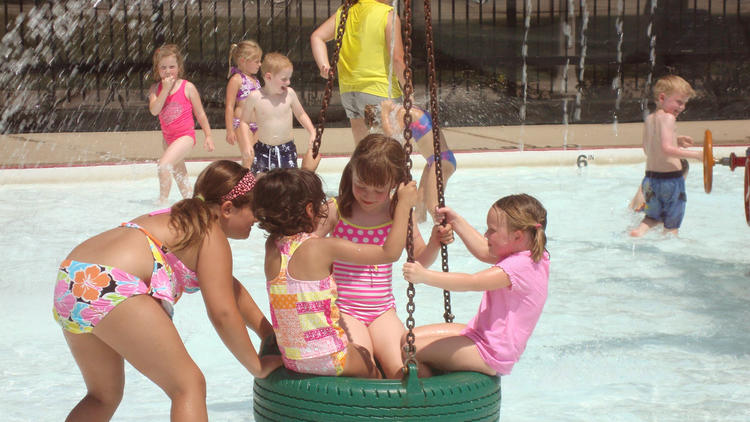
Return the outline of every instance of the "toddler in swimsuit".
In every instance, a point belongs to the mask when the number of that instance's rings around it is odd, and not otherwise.
[[[253,76],[260,70],[262,50],[256,42],[251,40],[245,40],[230,46],[228,81],[226,89],[225,112],[226,141],[232,146],[236,141],[239,147],[243,166],[250,168],[252,164],[252,155],[251,151],[257,126],[254,121],[249,121],[247,127],[240,128],[240,118],[245,101],[252,91],[257,90],[261,88],[260,82]]]
[[[410,210],[416,200],[416,183],[400,183],[398,190],[400,201],[395,206],[393,221],[390,230],[392,234],[384,243],[365,245],[334,237],[320,237],[313,233],[318,223],[326,217],[327,208],[321,182],[316,174],[308,170],[288,168],[271,170],[257,181],[253,210],[261,228],[269,233],[266,245],[265,269],[272,322],[285,367],[293,371],[320,375],[380,378],[379,373],[368,350],[348,336],[341,324],[341,314],[337,304],[338,286],[335,274],[331,273],[331,265],[339,259],[356,265],[388,265],[397,260],[404,248]]]
[[[339,188],[339,196],[328,201],[328,216],[315,233],[322,237],[328,235],[361,244],[381,245],[392,237],[394,208],[398,202],[392,195],[393,189],[403,181],[406,162],[402,147],[396,140],[379,134],[370,134],[360,141],[342,175]],[[392,287],[392,265],[388,263],[384,265],[361,264],[347,259],[339,259],[334,262],[333,271],[338,287],[337,305],[342,315],[343,326],[352,341],[365,347],[375,357],[387,378],[399,378],[402,362],[399,345],[401,336],[405,329],[396,312]],[[448,243],[452,241],[452,229],[436,225],[426,245],[417,227],[413,229],[414,258],[428,266],[434,261],[440,249],[440,242]]]
[[[409,125],[412,132],[412,140],[417,146],[426,161],[419,183],[419,200],[415,211],[417,222],[424,222],[428,211],[435,222],[436,220],[435,210],[438,204],[437,185],[437,179],[434,167],[435,159],[433,124],[432,116],[424,109],[414,106],[410,110],[413,122]],[[403,135],[404,127],[403,120],[406,112],[403,106],[390,100],[381,101],[380,106],[368,105],[365,109],[365,124],[372,132],[379,124],[382,128],[382,132],[387,136],[393,137],[403,143],[404,139]],[[440,138],[440,147],[441,167],[443,186],[446,186],[449,178],[455,172],[457,165],[454,153],[449,148],[441,131]]]
[[[162,130],[164,143],[164,153],[160,159],[157,166],[160,189],[158,204],[166,204],[171,190],[171,180],[173,176],[184,199],[191,197],[192,193],[184,160],[195,144],[194,115],[205,134],[204,147],[207,151],[214,151],[214,145],[211,135],[211,129],[197,89],[191,82],[183,79],[184,71],[183,59],[178,47],[172,43],[157,48],[153,56],[153,77],[156,82],[151,87],[149,93],[149,110],[154,116],[158,116]]]
[[[315,171],[322,155],[313,160],[312,153],[312,145],[316,134],[314,125],[304,110],[295,91],[289,86],[293,68],[291,61],[285,56],[279,53],[270,53],[265,55],[261,67],[264,83],[261,89],[250,92],[242,112],[241,123],[250,124],[253,120],[258,124],[257,139],[254,143],[251,153],[253,174],[265,172],[275,168],[297,168],[297,151],[292,132],[294,116],[309,134],[307,152],[302,162],[302,167]]]

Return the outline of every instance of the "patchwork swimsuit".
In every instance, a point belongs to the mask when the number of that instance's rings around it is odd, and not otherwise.
[[[130,297],[142,294],[148,294],[159,300],[171,318],[173,314],[173,306],[179,299],[183,292],[192,293],[199,291],[197,275],[187,267],[158,240],[137,224],[130,222],[120,226],[141,230],[145,234],[154,259],[153,271],[149,283],[120,269],[110,266],[81,262],[69,259],[64,260],[60,266],[55,287],[53,314],[58,323],[66,330],[72,333],[90,333],[97,324],[117,305]]]
[[[395,306],[395,300],[392,290],[392,264],[378,265],[365,265],[349,263],[341,261],[335,261],[333,265],[333,272],[338,288],[338,297],[337,304],[342,313],[353,316],[367,326],[378,317]],[[356,243],[366,244],[383,245],[391,229],[392,222],[388,222],[382,225],[370,227],[357,226],[341,216],[332,233],[333,237],[343,238]],[[338,206],[335,197],[333,202]]]
[[[237,93],[236,99],[240,101],[246,99],[253,90],[261,89],[261,85],[257,79],[252,79],[247,76],[236,67],[232,65],[231,69],[231,73],[230,77],[237,73],[241,76],[242,82]],[[256,123],[252,122],[248,124],[252,132],[255,133],[258,128]],[[238,128],[240,123],[240,119],[235,117],[233,120],[233,128]]]
[[[301,244],[315,235],[310,233],[301,233],[296,235],[281,238],[276,243],[281,255],[280,271],[276,278],[267,282],[271,319],[272,324],[285,367],[296,372],[332,376],[342,375],[345,362],[348,339],[339,322],[339,311],[336,305],[337,287],[332,274],[321,280],[297,280],[288,273],[288,265],[295,251]]]

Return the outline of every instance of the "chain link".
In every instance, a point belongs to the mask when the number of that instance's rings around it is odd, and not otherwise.
[[[326,115],[332,93],[334,80],[336,73],[337,65],[339,57],[349,10],[359,0],[346,0],[341,8],[340,21],[336,30],[335,47],[328,72],[328,76],[325,89],[322,103],[316,127],[316,135],[313,144],[313,159],[318,157],[321,141],[326,121]]]
[[[431,9],[430,0],[424,0],[425,25],[428,66],[430,102],[430,113],[432,117],[433,124],[432,128],[433,134],[434,162],[436,177],[438,203],[440,207],[445,207],[443,176],[442,170],[441,147],[440,142],[441,138],[436,73],[432,22],[431,17]],[[450,291],[444,289],[443,293],[444,301],[444,318],[445,322],[453,322],[454,316],[451,311],[451,306]],[[442,268],[443,272],[448,272],[448,256],[447,245],[441,243],[441,250]],[[445,225],[445,222],[440,223]]]
[[[413,90],[413,81],[411,68],[412,58],[411,54],[412,46],[412,9],[411,0],[404,0],[404,11],[405,27],[404,40],[404,77],[406,86],[402,87],[403,95],[403,106],[405,110],[404,119],[404,152],[406,157],[405,180],[411,180],[411,173],[412,163],[411,159],[412,147],[411,141],[413,135],[410,127],[412,122],[411,114]],[[404,347],[406,354],[403,371],[408,372],[407,362],[416,362],[415,336],[413,332],[415,321],[413,316],[415,309],[414,297],[415,293],[414,285],[409,281],[407,289],[407,296],[408,300],[407,307],[408,316],[406,320],[407,333],[406,338],[407,343]],[[412,211],[410,211],[406,245],[408,262],[414,262],[413,225]]]

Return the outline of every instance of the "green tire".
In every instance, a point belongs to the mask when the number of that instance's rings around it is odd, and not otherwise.
[[[422,422],[443,421],[499,421],[501,395],[500,378],[473,372],[457,372],[421,379],[411,374],[403,380],[379,380],[343,377],[324,377],[296,373],[281,367],[264,379],[254,379],[254,415],[256,421],[323,421],[328,422],[349,421],[418,421]]]

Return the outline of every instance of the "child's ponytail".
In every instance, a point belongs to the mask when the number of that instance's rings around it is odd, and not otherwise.
[[[228,57],[228,70],[227,79],[229,79],[232,75],[233,55],[235,50],[238,46],[237,44],[233,43],[230,47]]]
[[[510,229],[515,230],[522,230],[529,233],[530,241],[529,249],[533,260],[537,262],[542,258],[546,248],[547,239],[545,233],[547,222],[547,211],[537,199],[527,194],[508,195],[498,200],[493,206],[504,212],[507,217],[507,222]]]
[[[230,200],[235,207],[239,208],[249,206],[252,199],[252,187],[254,183],[254,179],[248,169],[235,162],[227,160],[219,160],[212,163],[201,172],[195,184],[193,197],[181,200],[173,205],[171,209],[170,226],[181,234],[181,238],[171,248],[175,250],[185,249],[202,241],[211,226],[217,219],[216,215],[212,212],[210,206],[215,205],[221,206],[225,201]]]

